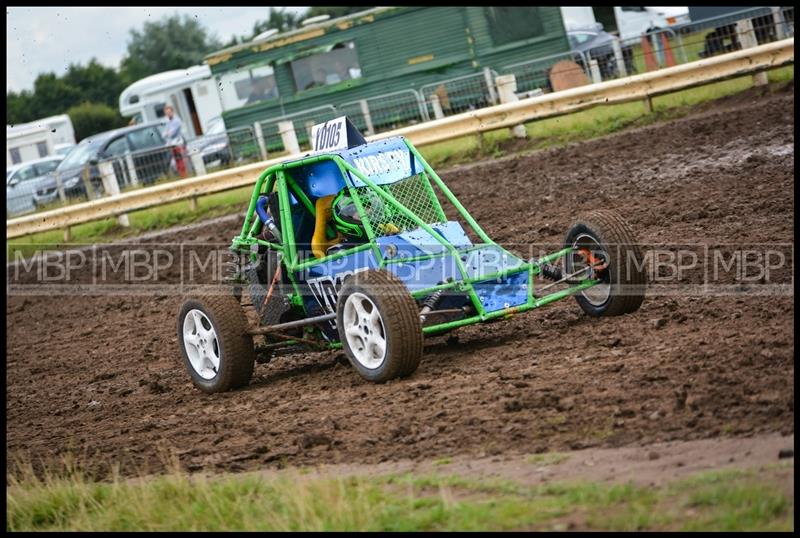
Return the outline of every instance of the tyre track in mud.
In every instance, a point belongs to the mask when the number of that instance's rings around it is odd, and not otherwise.
[[[779,295],[685,293],[684,285],[701,285],[708,268],[702,260],[675,285],[668,283],[646,298],[639,312],[617,318],[589,319],[571,299],[501,322],[461,328],[449,337],[428,339],[421,365],[411,378],[373,386],[340,362],[338,352],[299,353],[258,366],[247,389],[209,396],[194,389],[180,361],[174,323],[181,299],[169,293],[90,295],[7,296],[7,452],[40,460],[73,451],[97,466],[120,461],[126,474],[160,470],[162,450],[173,450],[189,470],[238,470],[322,463],[366,463],[456,455],[481,456],[755,435],[771,432],[794,433],[793,296]],[[601,206],[622,212],[643,244],[717,248],[729,255],[742,245],[784,243],[793,254],[794,138],[794,86],[762,97],[754,90],[682,118],[562,148],[444,171],[443,179],[492,238],[511,249],[532,244],[557,248],[575,215]],[[241,224],[221,223],[193,231],[189,240],[227,245]],[[144,240],[179,255],[181,236],[166,234]],[[792,258],[771,272],[770,281],[792,284]],[[83,270],[74,275],[78,282],[90,283],[97,271]],[[180,272],[173,266],[158,276],[174,284]],[[738,285],[731,270],[718,278],[720,284]],[[125,285],[125,275],[113,275],[111,281]]]

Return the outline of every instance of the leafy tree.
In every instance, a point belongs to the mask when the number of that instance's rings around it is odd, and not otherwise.
[[[145,23],[141,32],[135,29],[130,30],[130,40],[127,47],[127,53],[120,66],[124,86],[150,75],[169,70],[185,68],[201,63],[205,55],[222,47],[221,43],[214,37],[209,35],[198,21],[187,15],[173,15],[158,21]]]
[[[37,118],[33,113],[33,93],[26,90],[19,93],[11,92],[7,94],[7,125],[14,125],[35,120]]]
[[[67,112],[72,122],[77,142],[88,136],[120,127],[126,125],[126,120],[122,118],[116,109],[101,103],[95,103],[85,102],[67,109]]]
[[[115,69],[103,66],[93,58],[87,66],[71,64],[63,78],[64,82],[71,86],[80,90],[81,100],[97,103],[102,103],[117,109],[119,96],[124,87],[120,75]]]

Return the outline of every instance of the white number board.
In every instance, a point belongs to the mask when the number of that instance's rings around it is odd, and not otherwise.
[[[311,134],[313,149],[316,152],[339,150],[348,148],[348,130],[346,124],[346,115],[320,124],[313,125]]]

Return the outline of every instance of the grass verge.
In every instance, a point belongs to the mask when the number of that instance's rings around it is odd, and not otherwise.
[[[126,481],[117,477],[105,483],[93,482],[77,471],[39,478],[25,466],[8,478],[6,527],[8,531],[65,530],[102,531],[127,530],[349,530],[396,531],[441,530],[501,530],[524,529],[549,530],[583,529],[600,530],[793,530],[793,500],[775,486],[776,478],[792,476],[793,464],[752,470],[705,473],[650,489],[629,484],[561,483],[531,487],[500,480],[474,480],[445,475],[393,475],[374,477],[329,477],[297,473],[271,477],[255,473],[212,477],[192,476],[177,472],[147,480]]]
[[[615,105],[601,106],[568,115],[526,123],[527,141],[513,141],[509,129],[502,129],[477,136],[470,136],[423,147],[422,153],[434,169],[459,164],[500,157],[521,150],[527,151],[564,145],[610,134],[632,126],[641,126],[689,114],[692,106],[742,92],[752,86],[752,76],[745,76],[653,98],[653,113],[647,113],[643,101]],[[138,235],[147,231],[166,228],[243,210],[252,192],[251,188],[244,188],[199,198],[197,210],[191,210],[188,200],[129,213],[130,227],[124,228],[114,219],[106,219],[76,226],[71,229],[71,244],[93,243],[100,241],[110,241]],[[57,249],[65,245],[62,230],[53,230],[8,241],[8,260],[27,257],[43,247]],[[769,71],[768,76],[770,83],[792,82],[794,75],[793,65]]]

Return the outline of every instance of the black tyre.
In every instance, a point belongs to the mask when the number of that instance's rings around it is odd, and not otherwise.
[[[344,350],[351,364],[363,378],[373,382],[384,382],[393,378],[411,375],[417,368],[421,359],[423,346],[423,335],[417,305],[404,284],[394,275],[382,270],[367,270],[349,277],[342,286],[337,299],[337,327]]]
[[[178,341],[183,361],[196,387],[207,393],[223,392],[247,385],[253,374],[255,359],[255,353],[252,337],[246,333],[248,326],[246,317],[239,302],[231,295],[213,296],[192,297],[185,300],[179,312],[177,323]]]
[[[626,221],[618,213],[608,210],[596,210],[575,221],[570,228],[565,239],[565,247],[570,246],[577,249],[565,257],[564,269],[567,276],[585,268],[585,272],[577,276],[570,282],[591,276],[600,280],[600,284],[584,290],[575,295],[577,302],[586,313],[592,316],[609,316],[620,315],[636,311],[642,304],[646,286],[646,277],[642,253],[634,235]],[[595,269],[589,269],[587,265],[594,265]]]

